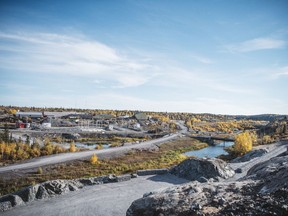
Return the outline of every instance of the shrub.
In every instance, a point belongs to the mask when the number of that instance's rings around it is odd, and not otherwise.
[[[39,174],[43,174],[43,170],[40,166],[37,170],[38,175]]]
[[[237,155],[242,155],[252,150],[252,140],[250,134],[248,132],[244,132],[244,133],[239,134],[235,137],[235,141],[234,150]]]
[[[70,146],[69,151],[72,152],[76,152],[76,147],[74,142],[70,143]]]
[[[96,164],[98,161],[98,159],[95,153],[94,153],[90,159],[90,163],[92,164]]]

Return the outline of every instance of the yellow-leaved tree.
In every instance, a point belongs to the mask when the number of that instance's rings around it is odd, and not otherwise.
[[[98,160],[98,159],[95,153],[94,153],[92,157],[90,159],[91,164],[96,164]]]
[[[74,142],[73,142],[69,144],[71,145],[70,146],[69,151],[72,152],[76,152],[76,150],[77,150]]]
[[[237,135],[235,138],[234,150],[237,155],[242,155],[252,150],[252,139],[249,133],[248,132],[244,132],[242,133]]]

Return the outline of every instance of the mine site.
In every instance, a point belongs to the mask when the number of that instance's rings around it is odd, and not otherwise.
[[[0,178],[1,190],[0,207],[3,215],[151,215],[184,215],[188,214],[209,215],[237,214],[240,209],[244,213],[285,215],[287,211],[287,153],[288,141],[287,116],[275,115],[240,116],[224,115],[177,113],[166,113],[127,111],[97,110],[80,110],[57,112],[37,109],[25,111],[30,108],[8,107],[2,106],[1,123],[1,156]]]
[[[136,0],[0,0],[0,216],[223,216],[288,216],[288,0],[282,0]]]

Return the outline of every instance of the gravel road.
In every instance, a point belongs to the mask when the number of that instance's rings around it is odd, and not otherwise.
[[[229,165],[235,170],[239,168],[242,170],[242,173],[237,173],[234,175],[235,176],[226,180],[229,181],[234,181],[245,176],[250,168],[257,164],[268,160],[286,151],[288,146],[288,141],[284,141],[273,144],[267,145],[266,144],[266,148],[270,151],[261,157],[255,158],[247,162],[237,163],[230,163]],[[259,146],[259,148],[263,148],[263,146]]]
[[[81,152],[69,153],[65,153],[54,155],[45,156],[28,160],[22,163],[10,165],[4,167],[0,167],[0,174],[4,172],[21,170],[22,169],[26,169],[37,168],[42,166],[49,165],[66,162],[91,157],[95,153],[99,159],[108,158],[112,158],[126,153],[132,149],[145,149],[149,148],[154,147],[162,143],[175,139],[183,133],[187,133],[187,127],[183,126],[183,122],[176,122],[176,124],[180,126],[181,130],[179,132],[160,138],[139,143],[140,144],[133,144],[133,145],[117,147],[99,150],[93,150]]]
[[[121,155],[127,152],[132,149],[137,149],[150,148],[158,144],[177,138],[179,134],[173,134],[169,136],[157,139],[144,142],[137,144],[126,146],[111,148],[99,150],[93,150],[81,152],[69,153],[64,153],[55,155],[45,156],[28,160],[23,163],[10,165],[4,167],[0,167],[0,173],[11,171],[16,171],[22,169],[27,169],[40,167],[42,166],[54,164],[66,162],[79,159],[87,158],[91,157],[94,153],[101,159],[106,158],[110,158]]]
[[[150,176],[143,176],[123,182],[100,185],[88,186],[80,190],[72,192],[47,200],[40,200],[32,202],[24,206],[20,206],[6,212],[0,213],[2,216],[13,216],[17,215],[26,216],[38,216],[42,215],[49,216],[59,216],[57,215],[66,216],[117,216],[126,215],[126,212],[130,205],[134,200],[142,197],[144,193],[179,184],[182,184],[188,181],[169,174],[164,175]]]

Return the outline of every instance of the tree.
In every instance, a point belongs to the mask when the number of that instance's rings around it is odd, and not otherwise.
[[[4,129],[2,136],[2,139],[5,143],[9,143],[9,136],[10,132],[9,131],[8,126],[9,125],[5,124]]]
[[[28,136],[26,136],[25,144],[28,145],[30,145],[30,137]]]
[[[32,144],[31,149],[40,149],[40,145],[36,139],[34,139]]]
[[[252,150],[252,140],[250,134],[248,132],[244,132],[242,133],[237,135],[235,138],[234,150],[237,155],[242,155]]]
[[[76,152],[76,150],[77,150],[74,142],[73,142],[69,144],[71,145],[70,146],[69,151],[72,152]]]
[[[92,164],[96,164],[98,160],[98,159],[95,153],[94,153],[90,159],[90,163]]]

